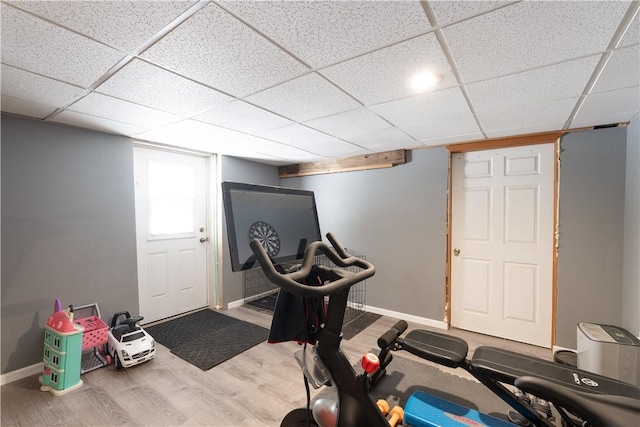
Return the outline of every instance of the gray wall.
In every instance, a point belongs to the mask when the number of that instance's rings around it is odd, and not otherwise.
[[[5,373],[41,362],[43,346],[43,327],[52,311],[55,297],[61,299],[63,305],[81,305],[97,301],[103,318],[109,319],[114,312],[126,309],[137,315],[138,304],[132,148],[131,139],[42,122],[2,115],[1,203],[2,241],[1,331],[2,337],[1,372]]]
[[[367,304],[373,306],[441,321],[444,315],[446,222],[448,151],[442,148],[413,151],[411,163],[390,169],[315,176],[282,180],[282,185],[315,191],[319,207],[320,225],[323,232],[334,231],[346,246],[367,256],[377,267],[377,275],[368,281]],[[626,325],[633,332],[638,324],[640,280],[638,274],[638,144],[637,123],[628,131],[637,135],[629,148],[632,158],[628,180],[633,184],[631,198],[636,197],[627,204],[627,233],[624,228],[625,190],[625,166],[627,130],[623,127],[580,132],[569,134],[562,140],[560,206],[560,246],[556,327],[558,346],[576,348],[576,323],[585,322],[623,324],[621,305],[625,300]],[[623,290],[623,254],[630,258],[625,285]]]
[[[277,167],[226,156],[222,156],[221,163],[221,171],[222,181],[239,182],[244,183],[279,186],[280,184]],[[222,249],[223,253],[222,288],[222,300],[227,308],[229,303],[233,303],[243,299],[243,293],[242,272],[233,272],[231,268],[226,221],[223,215],[222,222]]]
[[[41,362],[43,326],[51,312],[54,298],[76,305],[97,301],[105,318],[120,310],[138,310],[132,148],[131,139],[3,115],[1,168],[2,252],[2,346],[1,373],[5,373]],[[276,167],[222,156],[222,180],[310,189],[316,192],[322,232],[334,231],[345,246],[368,257],[377,266],[377,274],[368,281],[367,305],[442,321],[444,302],[448,150],[441,148],[412,151],[408,164],[386,169],[278,180]],[[575,347],[576,321],[619,323],[637,335],[640,328],[640,288],[638,243],[640,138],[637,117],[630,127],[569,134],[563,142],[561,189],[561,237],[558,303],[558,346]],[[225,224],[223,220],[223,297],[226,304],[242,299],[242,274],[231,272]],[[625,193],[625,156],[627,165]]]
[[[626,129],[618,127],[566,134],[561,140],[559,210],[559,248],[557,282],[557,346],[576,348],[576,324],[582,322],[621,325],[623,293],[622,289],[626,143]]]
[[[334,232],[343,245],[356,253],[365,255],[376,267],[376,275],[367,281],[366,304],[377,307],[440,321],[444,319],[447,194],[449,152],[444,147],[412,151],[407,164],[397,166],[393,168],[286,179],[281,180],[283,186],[312,190],[315,192],[319,218],[322,233]]]
[[[640,116],[636,116],[627,129],[627,151],[625,199],[624,234],[623,295],[622,326],[636,336],[640,337]]]

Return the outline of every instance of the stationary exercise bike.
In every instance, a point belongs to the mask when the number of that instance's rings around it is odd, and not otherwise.
[[[349,289],[359,282],[373,276],[375,269],[371,263],[348,254],[330,232],[327,236],[335,251],[322,241],[309,243],[300,267],[293,272],[285,273],[279,272],[258,240],[252,240],[250,246],[266,276],[273,283],[292,294],[305,298],[320,298],[329,297],[324,325],[317,332],[317,356],[330,375],[330,380],[336,391],[339,404],[334,425],[342,427],[388,427],[389,423],[376,404],[370,392],[370,377],[367,373],[357,374],[349,361],[340,349],[341,334],[348,297]],[[302,408],[293,411],[286,416],[281,425],[288,427],[313,425],[320,426],[313,420],[311,408]],[[335,264],[341,268],[331,268],[320,265],[314,265],[314,257],[319,252],[323,253]],[[319,286],[306,285],[302,283],[311,274],[317,275],[325,285]],[[350,267],[359,267],[359,271],[353,272],[343,269]]]
[[[376,273],[374,266],[365,260],[349,255],[331,232],[327,237],[334,249],[319,240],[308,245],[301,266],[289,272],[276,268],[259,240],[251,240],[250,247],[268,279],[291,294],[306,298],[329,298],[325,323],[317,333],[317,356],[337,393],[335,418],[327,417],[326,407],[323,421],[312,418],[318,411],[309,407],[292,410],[282,421],[281,427],[315,426],[362,427],[388,427],[389,423],[371,395],[372,379],[377,380],[380,375],[365,373],[358,374],[340,349],[341,331],[350,287]],[[535,425],[552,426],[552,422],[537,415],[534,409],[511,394],[500,382],[510,382],[525,391],[551,402],[571,421],[570,413],[580,418],[581,426],[625,426],[636,425],[640,415],[640,391],[629,385],[595,375],[589,375],[593,382],[598,381],[606,387],[588,392],[568,386],[561,380],[535,375],[546,371],[526,370],[531,363],[536,364],[543,361],[525,356],[505,368],[504,360],[511,360],[515,355],[487,347],[476,350],[478,361],[466,361],[467,344],[462,340],[437,333],[418,331],[404,339],[399,338],[407,326],[400,323],[385,335],[382,347],[397,346],[419,356],[448,366],[465,368],[506,402],[520,412]],[[341,269],[314,265],[314,256],[320,251]],[[305,280],[312,274],[317,275],[324,285],[318,286],[304,284]],[[584,372],[572,372],[576,383],[581,383]],[[361,269],[356,273],[343,269],[355,266]],[[605,394],[608,385],[616,394]],[[389,365],[388,353],[382,356]],[[514,379],[513,372],[519,372]]]

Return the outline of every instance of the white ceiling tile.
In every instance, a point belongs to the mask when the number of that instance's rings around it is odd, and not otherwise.
[[[305,151],[321,156],[326,156],[330,157],[352,152],[360,147],[355,147],[349,143],[309,128],[298,124],[293,125],[284,127],[264,132],[259,135],[260,137],[292,146]]]
[[[249,133],[256,133],[292,124],[293,122],[287,119],[255,106],[246,103],[242,101],[237,100],[201,114],[194,117],[194,119],[220,126],[232,129],[239,130]]]
[[[486,132],[488,138],[499,138],[508,137],[531,134],[536,133],[551,132],[560,130],[564,126],[565,122],[559,122],[551,123],[550,123],[533,125],[535,124],[527,125],[522,127],[514,128],[508,128],[489,131]]]
[[[578,101],[579,97],[554,100],[550,100],[543,103],[528,103],[501,108],[501,107],[478,109],[477,112],[481,125],[487,135],[496,135],[496,132],[508,130],[513,135],[519,135],[534,132],[550,131],[561,130],[572,111]]]
[[[247,101],[299,122],[321,117],[361,107],[359,103],[334,86],[316,73],[311,73],[245,98]]]
[[[484,1],[431,1],[430,4],[433,9],[439,24],[443,26],[450,24],[448,23],[459,21],[499,7],[514,3],[513,1]]]
[[[0,103],[2,112],[20,115],[39,119],[43,119],[55,111],[56,107],[35,102],[7,96],[3,94]]]
[[[459,135],[475,134],[483,136],[478,126],[474,116],[471,114],[462,116],[448,117],[437,120],[414,125],[401,127],[401,129],[412,137],[421,142],[449,136],[455,137]]]
[[[416,94],[407,83],[417,71],[430,70],[441,75],[442,80],[436,88],[443,89],[457,84],[454,76],[434,34],[430,33],[353,59],[327,68],[319,72],[325,76],[366,105],[374,104]]]
[[[214,153],[212,142],[183,135],[179,135],[158,129],[155,129],[137,133],[133,139],[148,142],[152,142],[169,145],[180,147],[207,152]]]
[[[232,130],[213,125],[208,123],[201,122],[194,120],[188,119],[170,124],[157,129],[161,131],[186,136],[190,138],[195,138],[208,141],[213,141],[239,137],[244,134]]]
[[[152,65],[136,58],[96,89],[97,92],[116,97],[171,113],[187,117],[213,108],[231,101],[232,97],[180,76]],[[162,90],[162,88],[171,88],[171,90]]]
[[[390,102],[369,107],[369,108],[394,124],[400,126],[405,126],[442,119],[448,117],[472,114],[461,91],[459,88],[451,88],[445,90],[427,93],[404,99]]]
[[[525,99],[527,104],[539,104],[550,100],[571,97],[579,97],[583,92],[600,58],[598,55],[524,72],[466,85],[473,105],[477,110],[492,109],[505,109],[510,106],[521,105]]]
[[[605,50],[630,2],[607,2],[605,8],[602,2],[561,1],[550,2],[529,1],[518,3],[442,29],[465,83],[512,73],[587,55],[594,54]]]
[[[50,121],[67,124],[80,127],[92,129],[113,134],[131,136],[144,131],[148,129],[143,127],[95,116],[67,110],[53,117]]]
[[[141,126],[148,128],[154,128],[183,119],[181,117],[119,99],[100,94],[94,92],[81,99],[70,106],[69,110],[130,124]]]
[[[392,127],[389,123],[365,107],[305,122],[305,125],[335,136],[341,138],[369,133],[381,129]]]
[[[640,109],[640,86],[629,88],[591,94],[587,97],[575,118],[572,122],[570,128],[598,125],[603,125],[628,121],[636,115]]]
[[[142,54],[142,57],[191,78],[236,96],[243,96],[282,82],[305,72],[309,69],[266,39],[211,2]]]
[[[307,146],[311,144],[332,140],[335,140],[336,138],[299,124],[291,125],[259,133],[257,136],[263,138],[295,146]]]
[[[23,99],[24,100],[57,107],[61,107],[67,104],[77,97],[84,93],[84,89],[19,69],[2,64],[1,69],[1,94]]]
[[[420,145],[419,143],[398,128],[388,128],[375,131],[367,134],[354,136],[345,139],[354,144],[376,151],[382,151],[402,148],[415,147]]]
[[[131,52],[149,39],[156,33],[196,2],[192,1],[47,1],[35,1],[11,1],[11,3],[47,19],[55,22],[116,48]]]
[[[332,64],[408,38],[429,30],[431,27],[418,1],[315,1],[311,2],[281,1],[225,1],[221,3],[240,16],[250,24],[314,68],[318,68]]]
[[[32,16],[7,5],[4,2],[0,4],[2,13],[1,19],[2,63],[20,68],[83,87],[88,87],[125,56],[116,50]]]
[[[485,134],[478,132],[473,133],[448,136],[444,136],[431,139],[424,139],[419,142],[424,146],[429,146],[429,147],[442,145],[463,143],[466,142],[477,141],[486,139]]]
[[[602,92],[610,90],[636,86],[640,85],[640,45],[636,45],[625,48],[614,50],[608,62],[593,88],[592,92]]]
[[[633,45],[637,45],[640,41],[640,14],[636,14],[636,15],[626,32],[622,39],[619,47],[623,47]]]

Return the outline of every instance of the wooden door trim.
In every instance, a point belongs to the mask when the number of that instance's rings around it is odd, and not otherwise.
[[[566,133],[566,131],[557,131],[553,132],[549,132],[512,137],[497,138],[475,141],[464,143],[450,144],[445,147],[452,153],[457,153],[477,151],[501,148],[509,148],[528,145],[532,145],[546,143],[551,143],[556,141]]]
[[[554,164],[554,195],[553,206],[554,212],[552,230],[554,234],[552,252],[552,277],[551,348],[555,345],[556,337],[557,289],[557,267],[558,231],[559,165],[559,154],[560,138],[567,132],[560,131],[546,133],[526,135],[519,137],[500,138],[460,144],[452,144],[445,147],[450,151],[448,176],[447,227],[447,251],[445,261],[445,310],[444,317],[447,328],[451,328],[451,277],[452,197],[453,174],[452,176],[453,155],[457,153],[469,152],[500,148],[511,148],[520,146],[553,143],[555,155]]]

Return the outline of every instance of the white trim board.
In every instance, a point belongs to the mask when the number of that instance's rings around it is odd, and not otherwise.
[[[43,362],[40,362],[33,365],[29,366],[13,371],[0,375],[0,385],[8,384],[13,382],[33,375],[38,374],[43,372],[44,366]]]
[[[366,312],[383,315],[397,319],[400,319],[426,326],[433,327],[439,329],[447,330],[448,326],[444,321],[440,321],[408,314],[366,305],[355,307],[353,308],[361,309]],[[232,309],[244,305],[244,300],[242,299],[231,302],[227,304],[227,309]]]

